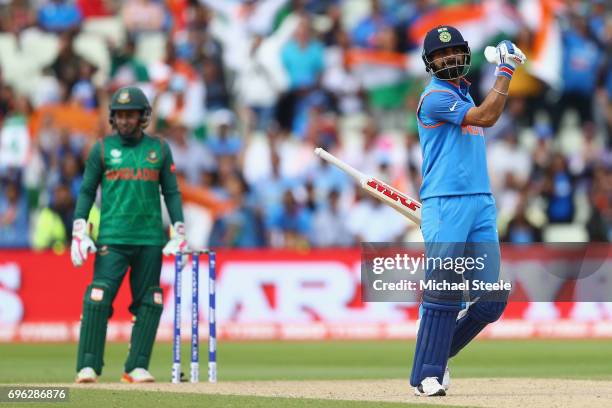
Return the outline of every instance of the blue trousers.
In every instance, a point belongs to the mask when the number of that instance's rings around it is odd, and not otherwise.
[[[484,255],[487,260],[484,270],[470,273],[469,278],[490,282],[497,281],[499,274],[499,243],[496,222],[496,213],[495,200],[491,194],[476,194],[474,195],[435,197],[423,200],[421,228],[425,242],[427,257],[473,258]],[[498,319],[505,307],[505,302],[475,302],[474,312],[457,321],[458,312],[465,304],[460,293],[454,293],[434,291],[424,291],[422,303],[419,310],[421,321],[418,334],[411,378],[411,384],[416,387],[425,377],[437,377],[441,382],[449,356],[454,355],[478,334],[489,323]],[[426,269],[426,280],[448,279],[456,281],[458,276],[456,271],[434,270]],[[470,292],[470,299],[477,298],[474,294]]]

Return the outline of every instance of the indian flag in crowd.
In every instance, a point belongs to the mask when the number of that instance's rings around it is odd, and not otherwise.
[[[562,46],[561,31],[556,14],[560,11],[563,6],[561,2],[557,0],[521,0],[518,6],[519,12],[525,25],[533,34],[533,38],[531,46],[531,54],[528,61],[527,70],[535,77],[541,80],[557,90],[560,87],[562,82],[561,74],[562,54]]]
[[[480,56],[487,45],[495,45],[495,41],[516,35],[520,30],[528,29],[532,34],[532,39],[526,51],[529,58],[526,68],[530,74],[556,89],[561,83],[561,32],[556,15],[562,5],[559,0],[520,0],[515,8],[509,6],[503,1],[493,0],[482,2],[478,4],[463,4],[445,7],[436,10],[421,17],[410,29],[410,37],[417,43],[421,43],[428,30],[440,24],[447,24],[456,27],[470,44],[473,56]],[[409,69],[414,72],[422,68],[420,49],[409,58]]]
[[[499,35],[513,36],[517,31],[519,17],[515,9],[506,5],[504,1],[493,0],[495,1],[485,1],[478,4],[460,4],[440,8],[424,15],[411,26],[408,34],[414,44],[421,44],[427,32],[438,25],[449,25],[458,29],[462,34],[464,38],[470,45],[473,57],[481,55],[485,47],[492,44]],[[415,70],[422,69],[421,50],[417,49],[411,56],[408,69]]]
[[[529,59],[526,68],[530,74],[556,89],[561,83],[561,34],[556,14],[560,6],[559,0],[520,0],[515,8],[500,0],[491,0],[475,4],[471,3],[457,4],[438,8],[422,16],[412,24],[407,33],[412,43],[421,44],[427,32],[436,26],[446,24],[456,27],[469,43],[472,53],[472,64],[476,69],[484,60],[483,51],[486,46],[495,44],[502,39],[513,38],[522,30],[528,29],[532,33],[530,45],[521,44]],[[383,52],[375,50],[353,49],[348,54],[351,65],[362,67],[387,66],[397,68],[401,67],[414,75],[425,75],[420,46],[418,48],[407,54]]]

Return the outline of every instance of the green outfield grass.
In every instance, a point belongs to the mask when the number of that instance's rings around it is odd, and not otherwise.
[[[72,389],[70,393],[70,403],[22,403],[14,404],[15,407],[56,407],[60,406],[77,407],[90,407],[94,408],[107,407],[144,407],[148,408],[167,407],[176,407],[211,408],[215,407],[232,408],[299,408],[303,407],[338,408],[418,408],[420,405],[399,403],[377,402],[340,401],[310,399],[258,397],[211,395],[179,393],[150,392]],[[427,405],[427,408],[447,408],[441,406]],[[3,408],[10,405],[4,403],[0,403]]]
[[[352,379],[409,378],[414,342],[404,341],[325,342],[221,342],[218,349],[219,369],[219,381],[250,380]],[[477,341],[451,362],[453,378],[472,377],[544,377],[612,380],[612,341],[527,341]],[[0,383],[15,383],[72,382],[75,374],[76,344],[0,344]],[[165,400],[174,406],[188,406],[195,396],[190,394],[174,395],[150,392],[138,397],[139,393],[126,391],[74,390],[72,401],[80,406],[97,401],[135,401],[129,406],[166,406]],[[198,396],[196,401],[212,406],[292,406],[313,405],[327,407],[351,406],[362,407],[375,406],[368,403],[361,404],[300,399],[289,400],[231,396]],[[106,350],[105,367],[101,382],[117,382],[121,374],[123,362],[127,352],[127,343],[109,343]],[[170,343],[156,344],[150,369],[160,382],[169,382],[172,357]],[[202,343],[201,364],[206,365],[206,345]],[[185,362],[190,354],[186,343],[183,350]],[[188,370],[188,364],[184,363],[184,370]]]
[[[382,378],[407,378],[410,372],[414,341],[385,341],[369,342],[330,341],[321,342],[220,342],[218,352],[220,381],[243,380],[355,379]],[[453,377],[543,377],[597,379],[612,379],[612,341],[533,341],[515,340],[511,341],[478,341],[472,344],[451,362]],[[75,372],[76,344],[0,344],[0,383],[49,382],[72,382]],[[127,343],[108,343],[106,349],[104,373],[100,380],[104,382],[113,382],[118,380],[127,351]],[[156,344],[150,369],[159,381],[169,381],[172,357],[171,343]],[[188,368],[189,347],[186,343],[183,348],[184,369]],[[205,365],[207,360],[206,345],[202,343],[201,364]]]

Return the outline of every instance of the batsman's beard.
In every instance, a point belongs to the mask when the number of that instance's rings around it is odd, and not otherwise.
[[[461,78],[469,72],[470,64],[470,55],[467,53],[462,53],[438,58],[432,61],[433,75],[442,80],[449,80]]]
[[[116,130],[119,135],[123,139],[127,141],[135,141],[139,139],[141,135],[141,130],[140,125],[132,126],[127,125],[125,126],[116,126]]]

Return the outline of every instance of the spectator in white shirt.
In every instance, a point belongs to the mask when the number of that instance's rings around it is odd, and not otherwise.
[[[351,208],[347,215],[348,228],[358,242],[398,242],[408,230],[408,221],[394,209],[373,198],[368,195],[364,195],[355,206]]]

